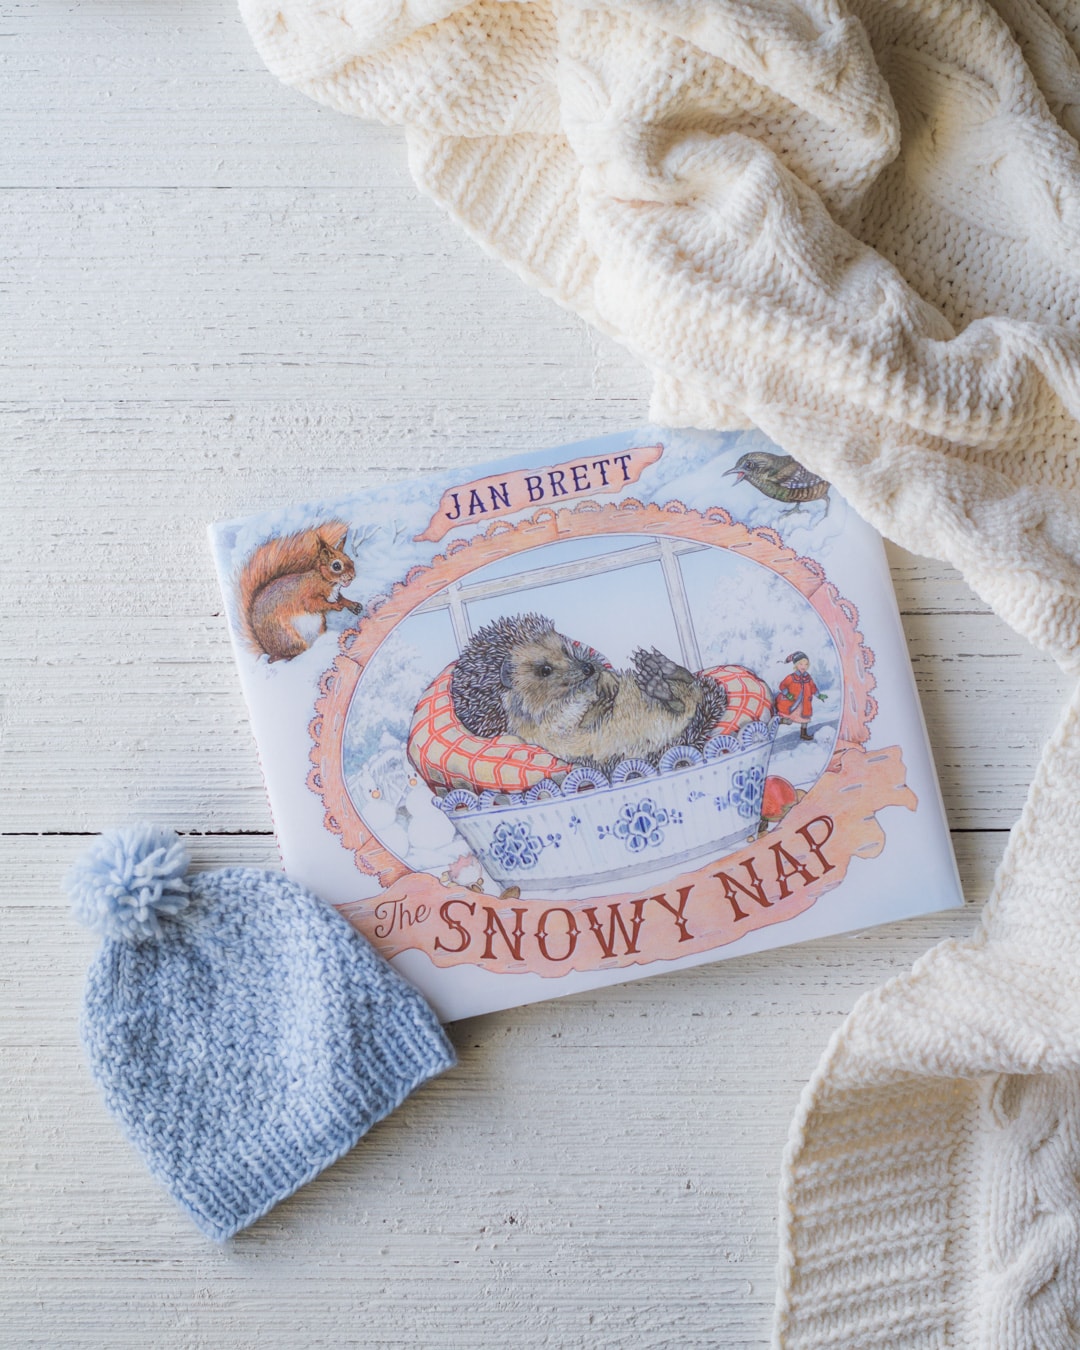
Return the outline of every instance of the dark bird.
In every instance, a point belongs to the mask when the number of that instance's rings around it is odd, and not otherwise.
[[[736,481],[746,480],[761,493],[777,501],[792,505],[786,515],[798,510],[804,503],[826,499],[825,514],[828,510],[829,482],[807,470],[792,457],[763,451],[752,451],[741,456],[734,467],[723,476],[736,475]]]

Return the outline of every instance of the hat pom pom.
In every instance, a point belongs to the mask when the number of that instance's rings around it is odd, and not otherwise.
[[[184,879],[189,866],[189,855],[175,832],[146,824],[104,832],[86,854],[73,867],[64,882],[78,921],[106,936],[133,939],[161,937],[161,917],[173,917],[189,905],[189,886]]]

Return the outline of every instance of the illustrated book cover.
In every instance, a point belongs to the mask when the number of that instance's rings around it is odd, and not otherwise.
[[[211,539],[286,872],[332,904],[427,995],[446,1020],[962,905],[960,885],[881,539],[835,492],[757,432],[703,433],[651,428],[390,484],[211,527]]]

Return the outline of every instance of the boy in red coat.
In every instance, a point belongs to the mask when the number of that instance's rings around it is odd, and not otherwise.
[[[775,701],[776,712],[781,718],[782,723],[797,723],[800,727],[800,739],[809,741],[814,739],[809,727],[813,709],[813,696],[824,701],[828,696],[818,692],[817,686],[809,673],[809,658],[803,651],[796,651],[787,657],[786,662],[794,664],[794,671],[781,682]]]

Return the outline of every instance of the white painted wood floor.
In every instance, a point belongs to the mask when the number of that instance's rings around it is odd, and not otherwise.
[[[153,1183],[109,1119],[79,1058],[75,1016],[94,939],[72,924],[58,882],[92,831],[144,816],[192,833],[198,862],[277,864],[270,822],[203,536],[207,521],[453,462],[463,463],[633,425],[646,416],[646,382],[632,360],[486,258],[411,187],[398,134],[326,112],[278,85],[259,64],[230,0],[13,0],[0,10],[0,232],[2,475],[0,479],[0,816],[1,854],[0,1346],[175,1350],[287,1347],[583,1347],[761,1347],[767,1342],[773,1288],[775,1189],[789,1116],[824,1044],[858,995],[909,964],[935,940],[970,930],[1067,682],[990,614],[948,569],[893,551],[897,588],[969,901],[968,910],[458,1023],[461,1068],[423,1091],[329,1172],[224,1249],[206,1242]]]

